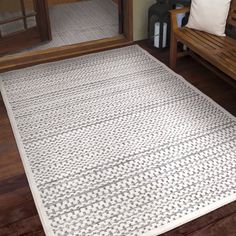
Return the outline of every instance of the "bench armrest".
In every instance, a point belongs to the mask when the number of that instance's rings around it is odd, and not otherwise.
[[[185,8],[178,9],[170,10],[171,20],[171,27],[173,31],[177,30],[178,29],[177,16],[179,14],[186,13],[190,12],[190,8],[188,7],[183,7]]]
[[[187,13],[190,12],[190,8],[188,7],[182,7],[184,8],[170,10],[171,15],[175,15],[183,13]]]

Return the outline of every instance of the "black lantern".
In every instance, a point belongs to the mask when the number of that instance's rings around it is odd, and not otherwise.
[[[168,46],[169,44],[170,26],[169,11],[171,7],[170,1],[164,0],[157,0],[157,3],[151,6],[149,10],[148,19],[148,33],[149,45],[155,46],[156,47],[160,49],[162,49]]]

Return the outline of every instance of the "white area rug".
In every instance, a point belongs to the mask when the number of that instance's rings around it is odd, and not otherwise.
[[[47,235],[125,236],[156,235],[163,233],[235,200],[236,200],[236,119],[177,75],[136,45],[123,48],[33,67],[2,74],[1,90],[39,214]]]

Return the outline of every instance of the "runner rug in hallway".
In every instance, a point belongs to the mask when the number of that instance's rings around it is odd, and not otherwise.
[[[41,220],[47,235],[110,236],[155,236],[172,229],[226,204],[236,200],[236,119],[165,66],[137,46],[123,48],[33,67],[2,74],[1,90],[28,179]]]

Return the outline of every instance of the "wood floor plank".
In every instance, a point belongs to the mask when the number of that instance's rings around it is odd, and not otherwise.
[[[19,175],[24,174],[24,170],[23,165],[21,161],[18,161],[14,163],[9,163],[9,165],[3,166],[0,168],[0,180],[2,180],[10,178],[14,176],[15,175]]]
[[[0,191],[0,195],[15,191],[22,188],[23,187],[28,187],[28,183],[26,178],[25,173],[22,174],[13,176],[13,177],[7,179],[1,180],[0,181],[0,187],[1,185]]]
[[[16,190],[12,190],[5,193],[1,193],[0,196],[0,212],[7,211],[11,209],[17,208],[19,205],[28,204],[26,203],[33,200],[33,198],[31,192],[28,186],[28,183],[26,183],[24,187],[20,188],[19,189],[18,185]],[[16,186],[14,183],[13,186]],[[9,185],[11,186],[10,183]],[[1,187],[1,183],[0,185]]]
[[[1,235],[8,236],[31,236],[41,236],[45,235],[38,216],[36,215],[29,217],[20,221],[14,222],[14,223],[1,228],[0,229]]]
[[[37,212],[35,205],[33,200],[29,200],[31,201],[25,202],[23,203],[14,208],[9,207],[8,209],[4,210],[1,211],[0,220],[0,228],[7,227],[5,226],[11,225],[19,221],[26,220],[24,219],[30,218],[36,215],[38,215]]]
[[[212,236],[220,235],[225,236],[223,235],[231,236],[235,236],[236,234],[236,213],[233,214],[214,223],[210,224],[202,229],[196,231],[188,235],[189,236],[201,236],[203,235]]]

